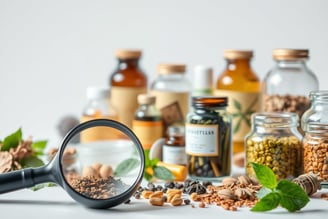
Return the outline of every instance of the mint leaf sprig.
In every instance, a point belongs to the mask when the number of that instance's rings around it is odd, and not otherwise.
[[[270,168],[264,165],[259,164],[255,163],[251,163],[252,168],[253,168],[257,178],[263,187],[256,196],[261,200],[251,209],[251,211],[258,212],[269,211],[274,209],[280,206],[286,209],[290,212],[294,212],[301,209],[310,201],[308,196],[304,190],[298,185],[290,181],[282,179],[278,182],[274,173]]]

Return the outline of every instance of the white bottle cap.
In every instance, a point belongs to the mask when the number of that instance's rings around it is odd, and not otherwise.
[[[87,95],[86,93],[87,99],[91,100],[92,99],[101,99],[108,98],[110,96],[110,92],[109,88],[105,87],[88,87],[87,90]]]
[[[193,85],[194,89],[211,89],[213,85],[213,72],[212,68],[201,65],[197,65],[194,69],[193,81]]]

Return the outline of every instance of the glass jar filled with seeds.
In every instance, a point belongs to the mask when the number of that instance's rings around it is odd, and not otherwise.
[[[318,175],[319,179],[323,181],[328,182],[328,123],[322,123],[312,122],[307,124],[307,129],[304,136],[302,144],[303,148],[303,163],[304,173],[310,173]]]
[[[246,174],[249,176],[256,176],[251,166],[252,162],[265,165],[272,169],[278,179],[291,179],[298,176],[302,173],[302,144],[301,146],[302,136],[298,131],[298,124],[299,116],[295,113],[289,113],[256,113],[252,114],[252,131],[245,137],[246,155]]]
[[[218,180],[222,177],[230,175],[231,171],[231,158],[232,154],[231,135],[231,116],[226,111],[228,99],[227,97],[192,97],[192,104],[193,110],[187,115],[185,135],[188,172],[189,177],[203,180]]]
[[[266,112],[290,112],[297,113],[300,118],[305,111],[310,107],[310,101],[308,97],[309,91],[316,90],[319,88],[319,83],[315,74],[310,69],[307,64],[309,57],[309,49],[274,49],[272,53],[274,62],[274,65],[266,75],[263,81],[263,89],[262,110]],[[299,131],[302,132],[302,131],[299,125]]]

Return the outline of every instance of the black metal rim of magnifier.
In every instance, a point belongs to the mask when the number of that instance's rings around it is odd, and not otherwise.
[[[65,149],[67,145],[71,139],[82,131],[89,128],[97,126],[104,126],[114,128],[119,130],[128,136],[133,142],[136,146],[140,157],[141,166],[140,171],[136,180],[127,190],[120,194],[116,196],[106,199],[92,199],[85,196],[79,193],[72,188],[66,180],[62,173],[60,174],[62,178],[61,180],[65,182],[63,185],[64,189],[68,192],[70,196],[78,202],[88,207],[92,208],[103,209],[113,207],[118,205],[126,201],[135,193],[139,186],[143,177],[143,174],[145,166],[145,161],[144,152],[141,144],[139,140],[133,132],[128,127],[121,123],[113,120],[107,119],[95,119],[80,124],[73,128],[65,137],[62,143],[60,150],[60,157],[62,157]],[[60,170],[63,174],[63,168],[60,161]]]

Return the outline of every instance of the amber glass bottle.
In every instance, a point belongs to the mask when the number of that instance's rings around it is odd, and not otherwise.
[[[134,120],[132,122],[132,129],[139,139],[143,146],[144,150],[149,150],[154,142],[159,138],[163,137],[163,126],[162,117],[160,111],[155,107],[156,97],[148,94],[139,94],[138,99],[139,107],[134,116]]]
[[[146,93],[147,89],[147,75],[140,69],[139,64],[139,60],[141,56],[142,52],[139,50],[123,50],[121,49],[116,51],[116,56],[118,60],[118,64],[116,70],[111,74],[109,83],[111,87],[111,99],[112,103],[115,107],[117,109],[119,121],[126,125],[130,128],[132,128],[132,122],[134,114],[138,107],[137,97],[139,94]]]
[[[219,76],[216,83],[215,96],[227,96],[229,100],[227,109],[228,113],[232,115],[232,124],[233,130],[232,134],[233,144],[233,153],[244,152],[244,138],[251,128],[251,114],[260,111],[261,103],[260,105],[261,97],[261,84],[260,80],[256,74],[252,69],[250,62],[254,52],[250,50],[224,50],[224,57],[226,61],[226,67],[222,73]]]

